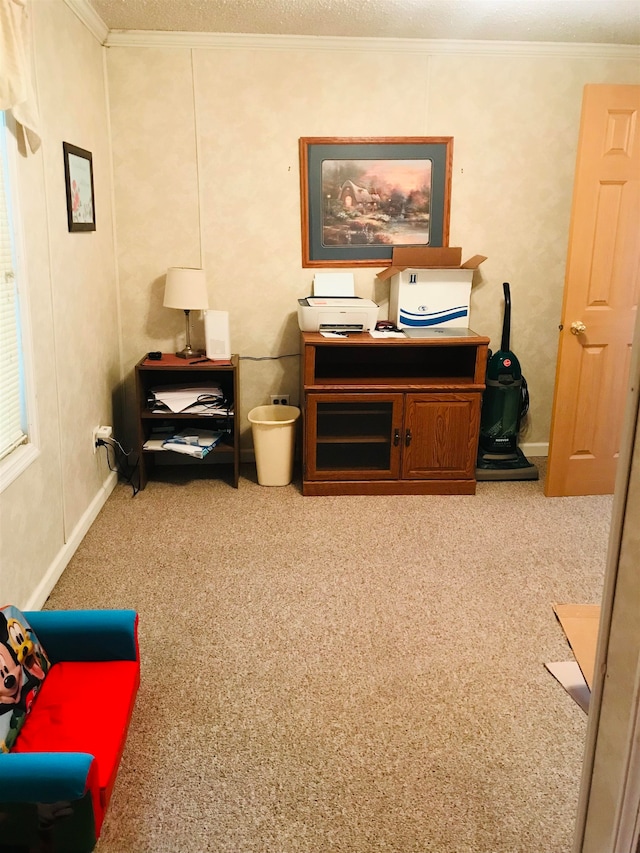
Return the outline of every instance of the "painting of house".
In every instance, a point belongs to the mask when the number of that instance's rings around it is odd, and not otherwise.
[[[376,192],[371,192],[363,186],[359,186],[349,179],[341,185],[339,198],[343,205],[347,209],[356,209],[362,212],[370,212],[376,210],[380,201],[380,195]]]

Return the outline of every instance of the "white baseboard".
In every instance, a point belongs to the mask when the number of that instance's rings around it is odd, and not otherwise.
[[[549,449],[549,442],[526,442],[524,443],[520,443],[519,446],[525,456],[540,457],[547,457]]]
[[[81,542],[117,484],[117,472],[111,472],[72,532],[68,540],[62,547],[49,567],[42,580],[22,609],[27,610],[40,610],[46,601]]]

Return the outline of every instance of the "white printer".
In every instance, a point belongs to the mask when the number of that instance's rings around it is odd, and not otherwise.
[[[313,295],[298,300],[298,320],[301,331],[310,332],[362,332],[374,328],[378,318],[378,305],[371,300],[354,296],[354,281],[352,273],[327,273],[314,275]]]

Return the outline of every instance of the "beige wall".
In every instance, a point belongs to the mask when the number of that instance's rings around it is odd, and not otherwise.
[[[33,355],[40,453],[35,462],[0,495],[1,554],[0,569],[0,602],[39,608],[104,500],[111,483],[103,452],[94,456],[91,446],[91,428],[100,423],[113,423],[112,397],[117,396],[120,382],[119,338],[111,195],[111,169],[103,49],[64,3],[36,0],[32,7],[36,85],[41,118],[42,146],[36,154],[18,157],[18,195],[23,229],[33,342]],[[97,232],[70,234],[67,230],[62,141],[68,141],[93,152]]]
[[[496,45],[494,52],[440,51],[391,44],[383,53],[355,40],[308,41],[246,37],[208,48],[111,46],[107,58],[111,111],[117,230],[128,407],[132,408],[132,366],[149,349],[172,350],[184,338],[182,314],[162,308],[163,276],[168,265],[203,264],[208,273],[211,307],[230,312],[232,348],[242,356],[274,356],[298,351],[297,298],[310,294],[314,270],[301,267],[298,139],[302,136],[366,136],[451,135],[455,139],[450,243],[463,246],[463,255],[484,254],[489,257],[474,278],[470,325],[498,345],[502,318],[502,281],[511,282],[513,305],[512,345],[521,359],[533,399],[526,441],[545,443],[548,439],[577,137],[583,84],[640,80],[637,61],[611,57],[611,49],[541,51],[534,46],[522,53]],[[243,446],[251,445],[246,415],[251,407],[268,401],[268,394],[283,391],[298,399],[298,359],[241,363]],[[375,298],[386,317],[389,287],[375,282],[375,268],[355,270],[357,295]],[[202,327],[195,323],[195,342],[203,343]]]
[[[489,257],[477,274],[472,295],[471,327],[498,340],[502,314],[502,280],[511,280],[514,302],[513,345],[522,359],[533,397],[528,442],[547,442],[582,85],[587,82],[638,82],[640,74],[628,51],[603,47],[515,51],[513,45],[469,50],[394,42],[374,50],[368,41],[239,37],[200,47],[164,45],[102,47],[63,0],[33,0],[34,57],[43,139],[42,149],[19,162],[21,212],[24,225],[34,345],[34,360],[41,454],[34,464],[0,495],[0,600],[40,607],[113,485],[102,453],[92,454],[90,432],[98,423],[113,423],[122,441],[132,441],[133,365],[147,350],[180,347],[185,334],[182,314],[162,307],[163,278],[168,265],[204,265],[208,272],[211,307],[230,311],[233,350],[244,356],[273,356],[298,352],[296,299],[310,293],[314,270],[302,269],[300,257],[298,138],[302,136],[451,135],[455,138],[451,243]],[[74,235],[67,232],[62,157],[63,139],[93,151],[98,231]],[[247,411],[280,390],[298,401],[298,359],[241,362],[243,447],[250,448]],[[376,299],[386,315],[389,287],[375,282],[375,268],[355,270],[357,294]],[[203,342],[202,323],[195,319],[194,340]]]

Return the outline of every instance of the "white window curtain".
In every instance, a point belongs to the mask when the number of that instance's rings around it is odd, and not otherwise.
[[[7,155],[6,146],[6,129],[3,115],[1,115],[0,128],[0,365],[2,365],[0,372],[0,460],[21,444],[27,441],[24,425],[26,420],[23,399],[22,362],[19,335],[19,323],[15,268],[10,216]]]
[[[0,0],[0,111],[10,110],[24,132],[30,149],[33,153],[40,147],[39,120],[38,110],[32,80],[31,53],[31,24],[29,14],[28,0]]]

